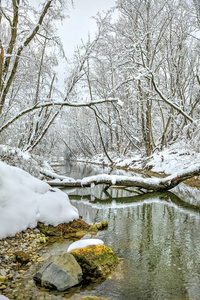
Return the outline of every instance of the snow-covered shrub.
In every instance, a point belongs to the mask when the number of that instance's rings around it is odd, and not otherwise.
[[[9,147],[5,145],[0,145],[0,160],[12,166],[14,166],[19,167],[25,171],[38,178],[42,175],[40,175],[40,170],[44,165],[45,164],[45,168],[50,168],[47,163],[43,162],[41,158],[38,155],[38,157],[30,155],[30,153],[26,152],[22,152],[20,149],[16,148]]]

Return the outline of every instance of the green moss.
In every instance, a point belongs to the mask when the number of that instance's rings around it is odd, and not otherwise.
[[[91,225],[86,224],[80,217],[79,219],[72,222],[60,224],[59,225],[55,227],[50,225],[47,226],[40,222],[39,221],[37,226],[41,233],[45,235],[45,237],[49,237],[49,238],[48,242],[51,243],[61,239],[71,239],[76,240],[80,239],[85,235],[88,233],[92,234],[96,234],[99,230],[105,230],[108,226],[108,222],[106,221],[99,223]]]
[[[76,249],[70,252],[75,258],[80,265],[83,271],[83,276],[87,278],[88,277],[94,278],[103,277],[107,276],[116,266],[118,262],[118,259],[115,253],[108,247],[104,245],[92,245],[84,248]]]

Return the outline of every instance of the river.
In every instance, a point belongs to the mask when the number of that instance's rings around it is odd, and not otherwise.
[[[140,191],[135,192],[110,189],[105,193],[100,186],[93,188],[70,190],[64,190],[69,196],[73,205],[77,207],[80,214],[86,222],[91,223],[107,220],[109,225],[107,230],[99,232],[97,237],[103,240],[106,245],[113,249],[122,260],[119,266],[105,281],[98,285],[85,290],[80,294],[99,296],[115,300],[170,300],[191,299],[196,300],[200,299],[200,209],[186,204],[182,200],[189,202],[187,199],[181,199],[176,195],[171,192],[161,193],[151,193],[140,195]],[[80,164],[59,168],[59,173],[76,178],[80,178],[99,173],[109,173],[114,172],[107,168],[105,169],[90,165]],[[117,174],[122,174],[124,171],[113,171]],[[190,194],[186,192],[188,199],[190,198]],[[200,197],[198,193],[196,197]]]

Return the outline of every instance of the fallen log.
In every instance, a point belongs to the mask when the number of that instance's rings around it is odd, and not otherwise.
[[[73,180],[70,178],[57,179],[51,181],[47,181],[48,184],[52,186],[63,187],[92,187],[100,184],[104,184],[110,187],[111,186],[138,187],[146,190],[159,191],[169,190],[173,188],[182,182],[192,177],[200,175],[200,165],[194,165],[173,174],[164,178],[145,178],[137,176],[127,176],[113,175],[101,174],[93,176],[82,178],[84,179]]]

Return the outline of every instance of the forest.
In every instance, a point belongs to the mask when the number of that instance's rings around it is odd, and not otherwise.
[[[46,157],[64,154],[69,157],[90,157],[102,152],[112,163],[112,152],[117,156],[128,156],[136,154],[147,156],[175,144],[183,146],[199,152],[200,126],[199,122],[200,114],[200,75],[199,71],[200,59],[200,4],[198,0],[189,1],[185,0],[117,0],[115,6],[103,15],[99,14],[95,17],[98,28],[95,38],[80,42],[71,60],[67,60],[55,24],[66,17],[71,2],[60,0],[40,1],[38,8],[30,1],[16,0],[8,1],[0,0],[0,7],[0,114],[0,136],[1,144],[16,148]],[[61,58],[67,62],[63,70],[66,74],[64,90],[58,87],[56,69]]]
[[[67,57],[64,42],[60,36],[59,27],[70,15],[70,8],[75,6],[77,0],[0,0],[0,300],[19,299],[71,299],[156,300],[199,299],[200,223],[200,21],[200,0],[116,0],[113,7],[94,16],[96,24],[96,34],[90,34],[76,46],[72,57]],[[71,264],[72,277],[65,268],[68,250],[85,247],[91,257],[96,246],[99,257],[94,257],[90,267],[95,278],[91,280],[85,259],[82,268],[74,275],[75,265]],[[105,246],[115,254],[119,264],[110,268],[110,258],[96,268],[94,261],[102,261],[102,250]],[[104,268],[110,272],[100,278],[95,277]],[[60,77],[66,77],[61,85]],[[85,274],[82,281],[82,269]]]

